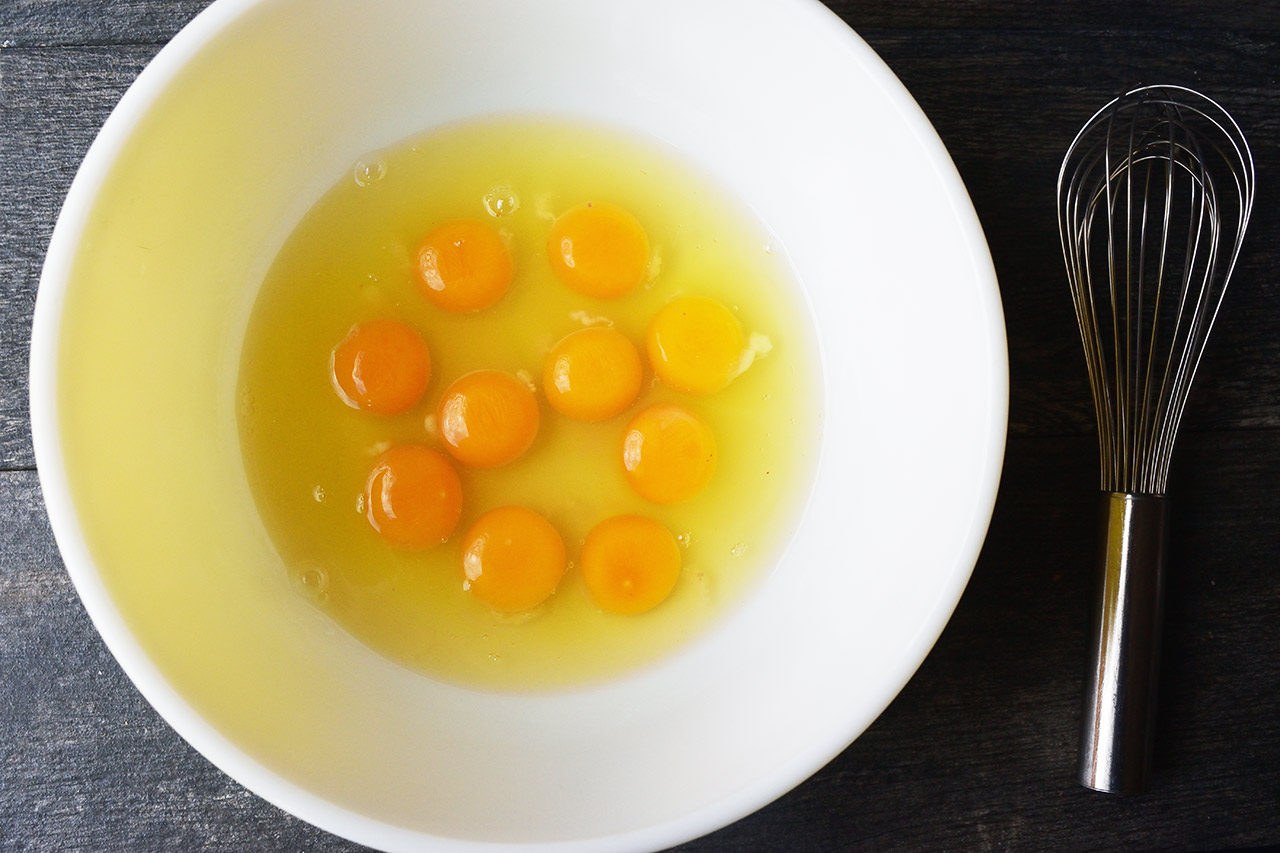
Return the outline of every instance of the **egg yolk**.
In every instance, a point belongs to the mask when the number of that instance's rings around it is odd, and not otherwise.
[[[389,416],[404,413],[420,400],[428,385],[431,373],[431,361],[428,348],[416,331],[399,321],[376,320],[354,326],[347,335],[332,351],[330,357],[330,370],[333,387],[341,399],[349,406],[375,414]]]
[[[402,547],[424,549],[440,544],[448,538],[458,522],[462,505],[462,490],[458,475],[445,456],[423,445],[399,445],[388,450],[378,458],[367,480],[364,497],[366,517],[375,530],[391,543]]]
[[[689,410],[675,404],[659,404],[643,410],[630,422],[623,436],[622,449],[623,466],[630,485],[643,498],[658,504],[668,504],[686,500],[701,491],[711,477],[716,461],[716,449],[713,435],[705,423]]]
[[[618,415],[628,407],[641,390],[643,368],[638,350],[627,337],[614,329],[606,327],[589,327],[569,334],[553,347],[546,360],[543,376],[543,389],[551,406],[566,417],[583,421],[598,421]]]
[[[605,202],[589,202],[573,208],[561,215],[553,224],[547,244],[547,256],[553,271],[568,286],[585,295],[598,298],[617,298],[632,291],[647,278],[650,258],[649,241],[641,224],[623,208]]]
[[[741,362],[744,349],[743,333],[737,320],[729,310],[714,300],[702,297],[684,297],[670,302],[657,313],[651,322],[646,335],[646,350],[655,373],[665,383],[680,390],[697,394],[707,394],[720,390],[732,379]]]
[[[465,589],[497,610],[511,612],[528,610],[548,598],[555,590],[566,569],[566,553],[562,539],[550,522],[536,512],[520,506],[506,506],[486,512],[472,526],[463,540],[462,567]]]
[[[513,277],[513,266],[509,252],[496,230],[482,222],[466,219],[448,222],[437,227],[427,234],[420,245],[417,256],[419,288],[427,299],[443,310],[458,313],[479,311],[495,304],[507,291]]]
[[[522,455],[534,440],[540,424],[540,414],[536,398],[530,388],[511,374],[496,370],[479,370],[462,376],[447,389],[440,403],[438,417],[440,432],[448,450],[457,460],[471,467],[486,468],[507,464]]]
[[[363,410],[375,415],[398,415],[411,409],[422,397],[431,378],[431,354],[417,331],[395,320],[372,320],[352,328],[329,354],[329,377],[343,402],[355,409]]]
[[[581,554],[582,573],[592,597],[604,611],[621,614],[634,614],[650,610],[666,599],[676,585],[681,569],[681,553],[675,538],[664,526],[651,519],[636,515],[623,515],[606,519],[591,530],[584,542]]]

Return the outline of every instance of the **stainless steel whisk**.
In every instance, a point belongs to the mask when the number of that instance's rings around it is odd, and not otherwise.
[[[1099,431],[1102,499],[1096,597],[1093,601],[1092,660],[1086,683],[1078,778],[1087,788],[1132,794],[1146,788],[1150,763],[1161,618],[1167,508],[1165,494],[1171,454],[1191,386],[1240,249],[1253,204],[1255,175],[1252,154],[1237,124],[1214,100],[1180,86],[1143,86],[1112,100],[1084,125],[1066,153],[1058,180],[1058,216],[1063,252],[1086,359]]]

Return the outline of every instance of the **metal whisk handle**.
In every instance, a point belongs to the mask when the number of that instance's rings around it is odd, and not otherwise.
[[[1160,496],[1113,492],[1102,492],[1097,582],[1093,600],[1092,665],[1086,679],[1079,764],[1079,782],[1098,791],[1126,794],[1138,793],[1146,788],[1150,765],[1159,654],[1164,577],[1166,500]]]

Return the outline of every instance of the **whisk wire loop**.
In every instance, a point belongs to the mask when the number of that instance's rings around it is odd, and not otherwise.
[[[1106,105],[1081,129],[1064,158],[1058,181],[1060,235],[1098,423],[1102,488],[1109,491],[1157,495],[1165,493],[1172,450],[1189,392],[1238,255],[1254,200],[1254,167],[1251,152],[1238,126],[1217,103],[1189,89],[1172,85],[1137,88]],[[1222,187],[1215,183],[1214,175],[1230,177]]]

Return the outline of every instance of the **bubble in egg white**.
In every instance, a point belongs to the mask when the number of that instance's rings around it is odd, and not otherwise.
[[[295,585],[304,596],[313,602],[322,603],[329,599],[329,577],[327,572],[318,566],[310,565],[300,566],[293,577]]]
[[[519,197],[511,187],[503,185],[491,189],[483,196],[483,203],[488,213],[494,217],[504,217],[512,215],[519,209],[520,203]]]
[[[382,180],[386,174],[386,163],[380,158],[373,157],[359,159],[355,164],[353,170],[355,182],[360,186],[369,186]]]

